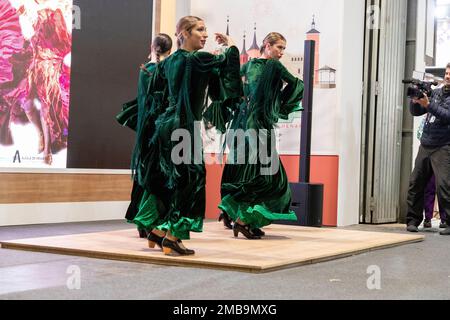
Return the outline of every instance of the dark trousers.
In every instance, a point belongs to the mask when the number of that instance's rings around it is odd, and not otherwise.
[[[141,201],[142,197],[144,193],[144,189],[139,185],[136,179],[134,179],[133,184],[131,195],[131,201],[126,213],[125,217],[128,221],[132,221],[136,216],[139,210],[139,205]]]
[[[436,191],[436,180],[434,174],[433,174],[430,179],[425,189],[425,197],[424,202],[425,200],[425,208],[424,206],[425,214],[425,220],[430,221],[433,217],[435,203]],[[446,221],[446,214],[441,204],[439,204],[439,209],[441,223]]]
[[[450,213],[450,145],[437,148],[428,148],[420,146],[416,160],[414,169],[411,175],[407,201],[408,210],[407,215],[407,225],[414,225],[419,226],[423,220],[424,202],[425,189],[434,171],[436,180],[438,201],[444,212]],[[446,220],[448,224],[450,222],[447,214]]]

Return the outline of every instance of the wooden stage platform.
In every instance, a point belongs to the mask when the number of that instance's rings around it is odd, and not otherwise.
[[[231,230],[225,230],[222,224],[217,222],[212,222],[204,224],[204,232],[199,234],[191,233],[191,241],[183,241],[187,247],[196,250],[196,255],[187,257],[173,256],[165,256],[160,249],[148,249],[146,239],[138,239],[136,229],[116,231],[14,240],[1,242],[1,248],[52,253],[106,259],[173,266],[220,269],[224,270],[257,273],[269,272],[277,270],[309,264],[322,262],[367,252],[415,242],[423,241],[424,236],[405,234],[372,232],[322,228],[312,228],[278,225],[272,225],[264,229],[267,236],[260,240],[247,240],[240,234],[238,239],[234,238]]]

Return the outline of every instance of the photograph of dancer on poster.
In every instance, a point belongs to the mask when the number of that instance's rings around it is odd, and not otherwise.
[[[70,90],[70,59],[72,39],[71,31],[72,17],[72,0],[57,1],[53,0],[0,0],[0,157],[0,165],[4,167],[34,167],[38,168],[45,167],[66,168],[66,163]]]

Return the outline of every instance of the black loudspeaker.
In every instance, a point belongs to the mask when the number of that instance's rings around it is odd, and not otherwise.
[[[286,224],[290,224],[313,227],[322,227],[323,205],[323,200],[324,184],[298,183],[290,183],[292,198],[291,210],[295,212],[297,216],[297,222],[292,222],[288,223],[280,222]]]
[[[305,43],[304,66],[304,95],[302,104],[304,108],[302,115],[300,156],[299,179],[302,182],[290,184],[292,196],[291,210],[295,212],[297,216],[297,221],[277,221],[276,223],[288,225],[297,225],[311,227],[322,227],[324,184],[315,184],[309,183],[310,179],[310,165],[312,121],[313,98],[314,80],[314,73],[315,41],[307,40]]]

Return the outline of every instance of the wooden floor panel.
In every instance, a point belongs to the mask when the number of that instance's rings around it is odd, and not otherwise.
[[[263,240],[247,240],[240,234],[238,240],[234,238],[230,230],[225,230],[220,223],[213,222],[205,224],[203,233],[197,234],[192,233],[192,239],[184,242],[187,247],[196,250],[195,256],[182,257],[165,256],[160,250],[148,248],[146,240],[137,238],[137,231],[133,229],[117,231],[83,234],[5,241],[1,243],[2,248],[54,253],[126,261],[175,266],[222,269],[233,271],[252,272],[257,273],[273,271],[291,267],[331,260],[379,249],[416,242],[423,241],[424,236],[418,235],[357,231],[334,229],[323,229],[289,226],[273,225],[264,229],[267,235]]]
[[[78,202],[109,201],[129,201],[132,184],[132,180],[129,174],[120,175],[108,174],[80,174],[26,173],[0,173],[0,204],[43,203]]]

